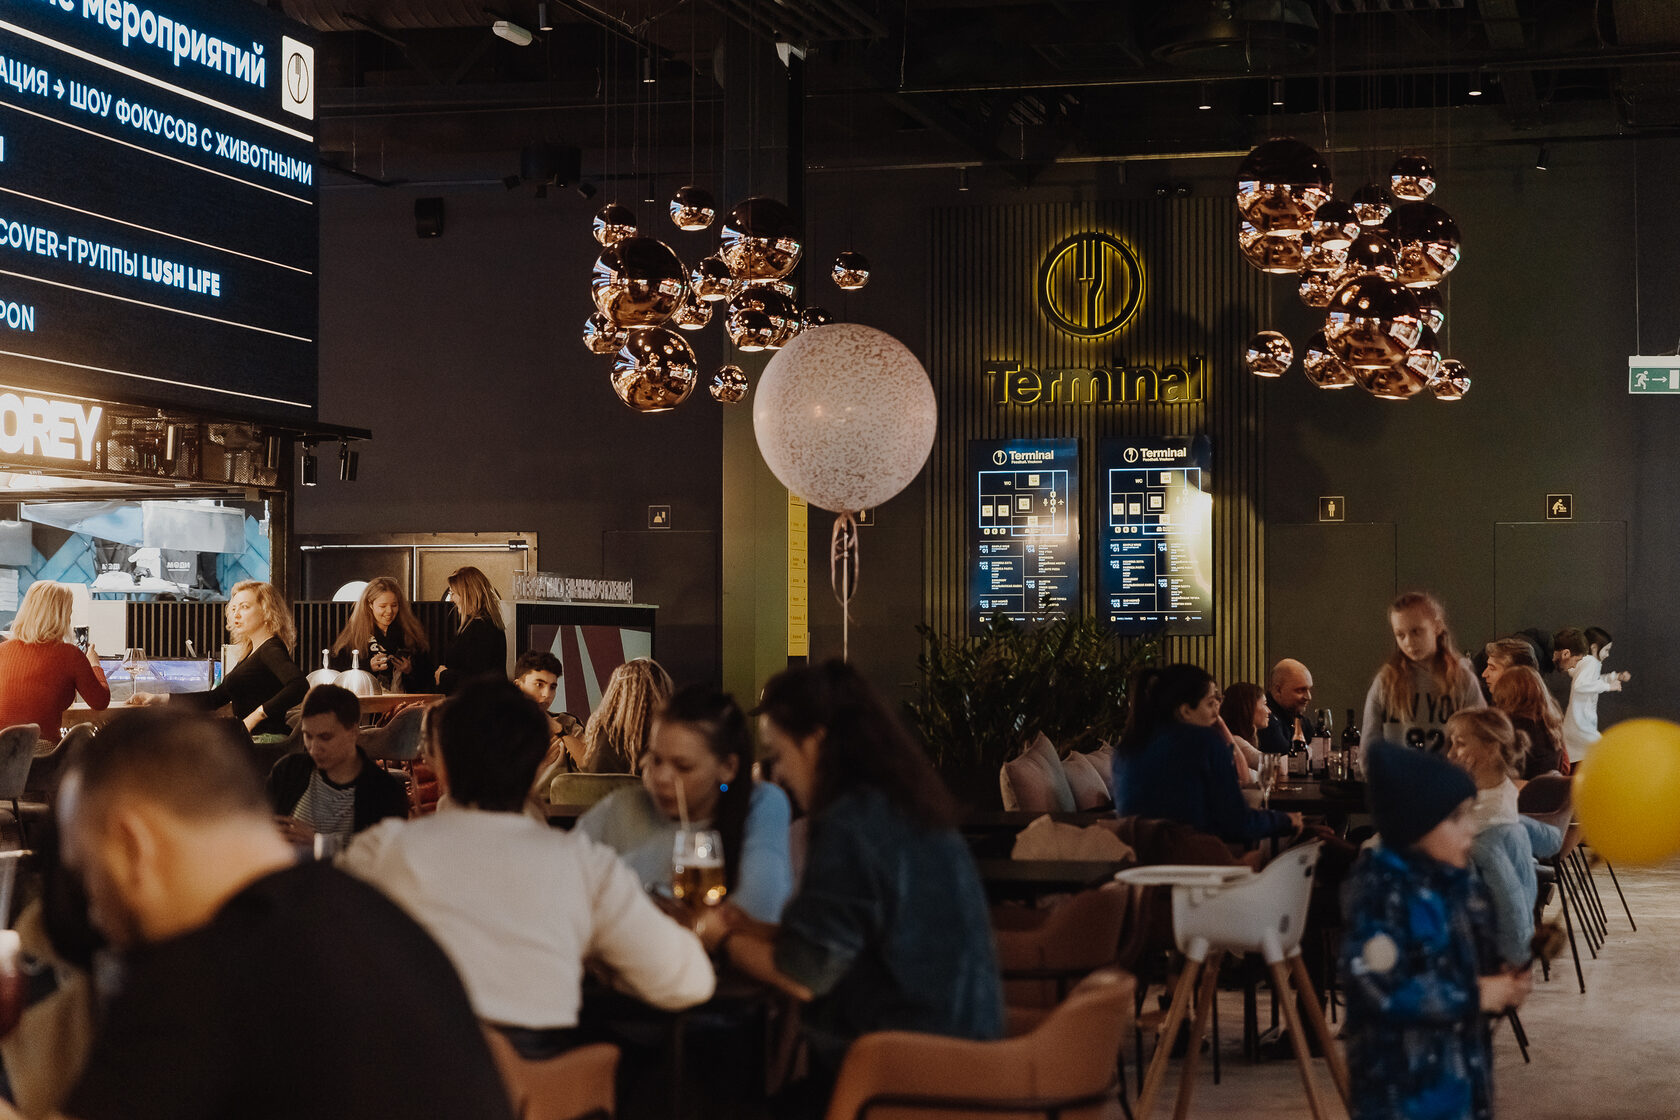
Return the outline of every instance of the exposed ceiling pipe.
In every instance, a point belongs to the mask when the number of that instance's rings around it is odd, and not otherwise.
[[[285,14],[320,31],[358,31],[370,24],[388,29],[423,29],[488,27],[496,17],[489,12],[496,4],[487,5],[476,0],[281,0]],[[528,6],[534,12],[534,6],[520,2],[503,4],[519,9],[506,17],[517,19]],[[525,17],[534,20],[534,14]]]

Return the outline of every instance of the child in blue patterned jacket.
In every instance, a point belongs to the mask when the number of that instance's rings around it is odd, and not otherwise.
[[[1492,1115],[1491,1068],[1484,1014],[1498,1014],[1520,1005],[1533,984],[1530,969],[1511,970],[1500,964],[1493,945],[1489,896],[1469,865],[1475,830],[1471,812],[1477,789],[1468,774],[1438,755],[1374,742],[1367,759],[1368,788],[1381,843],[1361,854],[1344,889],[1345,935],[1340,967],[1348,1004],[1346,1036],[1351,1077],[1351,1120],[1482,1120]]]

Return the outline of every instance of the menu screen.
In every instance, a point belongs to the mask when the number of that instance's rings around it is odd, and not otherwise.
[[[1205,435],[1187,439],[1104,439],[1099,450],[1099,469],[1104,489],[1099,582],[1100,605],[1109,624],[1120,633],[1211,634],[1213,601],[1212,495],[1209,475],[1210,443]]]
[[[318,222],[312,33],[257,4],[177,0],[36,0],[0,5],[0,384],[107,400],[208,410],[229,417],[297,421],[313,417],[317,401],[317,286]]]
[[[1078,444],[1076,440],[970,441],[969,450],[971,548],[970,553],[970,627],[977,629],[986,619],[999,614],[1016,621],[1036,621],[1065,615],[1077,605],[1079,593],[1078,476]]]

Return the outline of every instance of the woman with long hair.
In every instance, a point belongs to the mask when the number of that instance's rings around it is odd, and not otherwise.
[[[1270,836],[1291,835],[1301,830],[1301,814],[1249,808],[1242,795],[1230,745],[1218,729],[1221,695],[1211,675],[1196,665],[1181,663],[1138,671],[1130,687],[1127,720],[1115,752],[1113,786],[1118,814],[1178,821],[1231,842],[1249,842]]]
[[[984,892],[966,844],[955,828],[955,805],[920,746],[854,669],[840,661],[788,669],[766,683],[758,710],[760,739],[777,780],[810,816],[808,858],[798,889],[776,926],[756,923],[728,904],[702,913],[696,928],[709,948],[721,948],[734,967],[807,1003],[803,1019],[810,1045],[812,1085],[831,1084],[850,1041],[865,1032],[898,1029],[977,1039],[999,1038],[1003,1027],[1001,989]]]
[[[1519,775],[1525,781],[1553,771],[1567,775],[1570,771],[1569,757],[1563,747],[1561,710],[1536,669],[1526,666],[1514,666],[1504,670],[1492,686],[1493,705],[1507,715],[1516,730],[1526,735],[1529,746]]]
[[[90,643],[85,653],[69,642],[74,598],[69,587],[49,580],[37,580],[27,589],[12,626],[12,638],[0,643],[0,727],[36,723],[43,741],[54,742],[60,737],[63,714],[79,693],[89,707],[100,711],[109,705],[110,692],[95,649]]]
[[[1233,763],[1243,788],[1250,788],[1258,784],[1258,772],[1261,761],[1259,734],[1270,722],[1271,712],[1264,689],[1252,682],[1236,682],[1226,689],[1219,713],[1220,723],[1230,738],[1233,751]]]
[[[655,713],[667,702],[673,691],[673,682],[666,670],[651,658],[634,658],[613,670],[599,704],[586,723],[583,735],[584,749],[581,772],[637,774],[647,747]]]
[[[786,795],[772,784],[752,780],[752,746],[746,719],[733,697],[697,684],[676,692],[655,716],[648,749],[641,762],[641,786],[619,790],[587,811],[576,824],[580,831],[616,850],[651,890],[670,883],[673,845],[685,813],[691,827],[718,830],[723,843],[725,881],[728,899],[751,918],[769,923],[778,920],[794,885],[788,839],[791,813]]]
[[[1441,602],[1425,592],[1407,592],[1391,602],[1388,614],[1395,647],[1369,687],[1363,714],[1361,750],[1380,739],[1400,745],[1439,753],[1447,748],[1446,722],[1456,711],[1486,707],[1470,661],[1457,650]]]
[[[451,639],[443,645],[435,675],[439,689],[451,694],[468,679],[486,674],[507,675],[507,639],[502,620],[500,597],[483,572],[475,566],[465,566],[448,576],[448,590],[456,621]]]
[[[235,583],[225,611],[231,648],[239,658],[217,686],[208,692],[175,695],[213,711],[229,705],[257,743],[281,742],[292,734],[287,714],[302,701],[309,686],[305,675],[293,658],[296,630],[291,611],[278,591],[271,583],[249,580]],[[172,700],[169,694],[135,694],[130,703],[155,704]]]
[[[396,579],[381,575],[369,581],[357,601],[350,617],[331,648],[333,668],[348,669],[352,650],[359,654],[359,665],[375,677],[385,692],[430,692],[436,680],[425,632]]]

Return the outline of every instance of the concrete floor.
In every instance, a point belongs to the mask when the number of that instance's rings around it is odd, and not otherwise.
[[[1554,965],[1550,982],[1540,981],[1520,1014],[1529,1036],[1532,1063],[1525,1065],[1510,1031],[1502,1026],[1494,1037],[1497,1115],[1507,1120],[1673,1120],[1680,1117],[1680,863],[1660,869],[1618,871],[1639,931],[1631,931],[1602,866],[1596,870],[1609,916],[1609,935],[1596,961],[1581,944],[1587,993],[1580,993],[1568,953]],[[1295,1063],[1281,1060],[1251,1065],[1239,1053],[1240,993],[1221,993],[1223,1081],[1215,1087],[1204,1055],[1190,1115],[1197,1118],[1253,1119],[1309,1116]],[[1315,1063],[1315,1077],[1330,1118],[1345,1117],[1322,1061]],[[1156,1117],[1170,1115],[1179,1067],[1174,1063]]]

